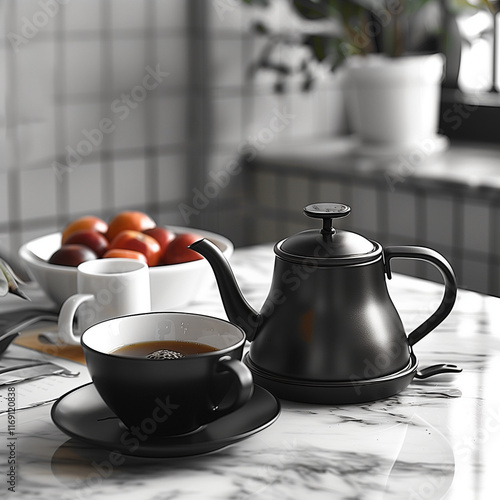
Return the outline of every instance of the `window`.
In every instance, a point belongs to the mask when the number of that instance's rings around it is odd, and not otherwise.
[[[460,74],[458,83],[460,88],[466,92],[489,92],[498,93],[499,89],[499,77],[498,52],[497,17],[485,10],[475,12],[471,15],[459,16],[457,20],[459,30],[463,37]]]
[[[440,127],[443,133],[454,140],[495,143],[500,144],[500,35],[498,25],[498,15],[486,10],[479,10],[457,16],[457,26],[462,40],[456,84],[443,89],[441,117]],[[495,2],[495,7],[498,13],[499,4]]]

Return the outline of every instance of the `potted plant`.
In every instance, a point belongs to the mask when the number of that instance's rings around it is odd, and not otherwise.
[[[345,76],[346,108],[351,127],[365,145],[406,151],[425,141],[443,143],[437,132],[441,84],[445,78],[445,64],[447,57],[456,68],[461,39],[450,40],[451,36],[457,36],[454,14],[459,9],[484,7],[493,10],[490,0],[479,0],[472,5],[466,0],[291,0],[292,11],[300,18],[306,21],[304,30],[300,33],[273,33],[264,22],[256,22],[255,29],[267,37],[268,41],[251,70],[256,71],[262,69],[274,70],[278,76],[275,87],[276,91],[284,91],[287,78],[294,73],[301,74],[303,90],[310,89],[314,83],[313,65],[320,63],[335,71],[341,68]],[[273,52],[282,45],[307,46],[309,55],[294,66],[275,59]],[[327,29],[310,32],[309,21],[330,22]],[[246,4],[269,6],[270,0],[244,0]],[[454,78],[448,73],[446,81]]]

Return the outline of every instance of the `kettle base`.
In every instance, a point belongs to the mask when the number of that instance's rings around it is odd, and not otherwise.
[[[403,369],[393,374],[371,379],[334,382],[306,380],[286,378],[262,369],[251,360],[249,354],[245,355],[243,361],[252,373],[255,384],[263,387],[272,393],[275,397],[286,400],[314,404],[331,404],[335,405],[363,403],[387,398],[400,392],[410,384],[417,372],[418,361],[412,351],[408,365]]]

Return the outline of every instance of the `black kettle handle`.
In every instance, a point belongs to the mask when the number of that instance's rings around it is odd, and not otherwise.
[[[457,285],[455,275],[450,264],[441,254],[434,250],[425,247],[411,246],[391,246],[384,249],[385,263],[385,268],[388,278],[391,279],[390,261],[394,258],[405,258],[421,260],[428,262],[435,266],[440,272],[444,280],[445,288],[442,300],[436,311],[425,321],[408,335],[408,339],[410,346],[414,345],[440,324],[449,314],[454,306],[457,294]]]

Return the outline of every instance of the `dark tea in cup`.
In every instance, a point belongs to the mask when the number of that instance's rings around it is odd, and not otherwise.
[[[122,346],[113,351],[112,354],[151,359],[177,359],[182,357],[216,351],[219,351],[215,347],[197,342],[191,342],[172,340],[167,341],[153,341],[143,342]],[[173,352],[172,357],[161,357],[162,352]]]

